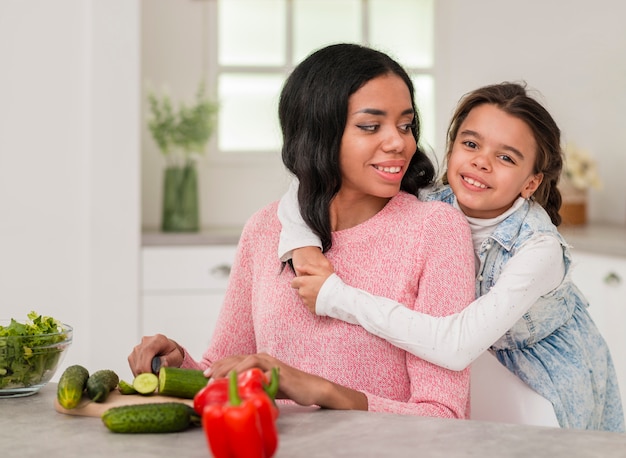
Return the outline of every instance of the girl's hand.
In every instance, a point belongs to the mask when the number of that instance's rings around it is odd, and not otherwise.
[[[311,246],[299,248],[293,251],[292,261],[295,272],[297,276],[303,275],[307,274],[301,270],[307,266],[317,266],[325,268],[330,268],[332,271],[332,266],[319,248]]]
[[[311,313],[315,314],[315,304],[320,290],[324,282],[334,271],[333,266],[321,252],[317,247],[305,247],[300,249],[295,250],[293,256],[293,264],[297,277],[292,280],[291,286],[299,291],[298,293]]]
[[[174,341],[161,334],[157,334],[153,336],[144,336],[139,344],[135,346],[132,352],[128,357],[128,361],[132,372],[135,376],[141,373],[148,372],[152,372],[152,359],[156,356],[160,356],[162,366],[178,367],[182,364],[184,356],[183,351],[178,344]]]
[[[286,364],[275,358],[265,353],[244,356],[240,355],[226,358],[216,362],[204,374],[216,378],[224,378],[233,370],[239,373],[251,368],[258,368],[269,374],[274,366],[279,369],[279,389],[277,399],[289,399],[300,405],[307,406],[316,405],[323,407],[337,409],[352,409],[367,410],[367,398],[363,393],[335,384],[318,376],[304,372]]]

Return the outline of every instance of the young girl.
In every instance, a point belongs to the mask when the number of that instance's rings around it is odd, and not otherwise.
[[[369,331],[418,356],[439,365],[457,370],[464,369],[489,347],[503,365],[551,403],[561,427],[624,431],[624,417],[613,363],[607,346],[588,313],[586,300],[570,279],[571,258],[568,246],[557,230],[561,198],[557,186],[562,166],[559,129],[549,113],[518,84],[504,83],[481,88],[466,95],[457,108],[448,131],[447,169],[443,186],[420,197],[446,202],[461,210],[470,222],[476,258],[476,300],[460,313],[445,317],[431,317],[404,307],[401,303],[351,287],[342,281],[317,248],[295,250],[293,263],[299,276],[292,283],[312,312],[364,326]],[[303,246],[321,246],[299,216],[295,183],[281,201],[278,213],[284,228],[278,253],[284,261],[292,250]]]
[[[361,46],[345,44],[326,47],[306,58],[290,75],[280,96],[279,114],[283,135],[283,163],[300,181],[302,207],[327,244],[327,254],[340,274],[355,285],[408,304],[410,308],[435,315],[445,315],[457,312],[473,298],[473,256],[470,230],[462,214],[443,202],[420,202],[415,195],[434,178],[434,167],[418,145],[419,125],[411,79],[399,64],[383,53]],[[167,365],[208,369],[207,375],[223,377],[231,370],[280,368],[280,394],[298,403],[336,409],[355,409],[452,418],[466,418],[469,395],[469,370],[457,372],[434,365],[368,333],[364,328],[308,313],[290,284],[296,275],[276,258],[281,227],[277,214],[278,201],[253,214],[242,232],[226,295],[210,346],[197,363],[182,346],[162,335],[145,337],[128,358],[134,374],[149,371],[152,358],[157,354]],[[391,275],[397,280],[392,283],[384,281]]]

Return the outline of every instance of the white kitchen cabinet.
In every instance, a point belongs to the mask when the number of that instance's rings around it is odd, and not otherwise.
[[[614,360],[620,386],[622,401],[626,406],[626,334],[625,330],[626,326],[626,257],[604,255],[574,250],[573,255],[575,265],[572,274],[573,280],[587,298],[590,304],[589,311],[608,344]]]
[[[196,360],[200,359],[211,338],[224,296],[230,271],[236,250],[236,245],[218,246],[171,246],[143,247],[142,252],[142,297],[140,313],[141,335],[163,334],[175,340],[185,347]]]

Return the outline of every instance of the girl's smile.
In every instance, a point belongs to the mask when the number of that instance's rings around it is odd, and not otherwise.
[[[490,104],[482,104],[471,110],[460,127],[449,154],[447,175],[449,183],[457,198],[459,206],[467,216],[481,218],[493,218],[508,210],[519,196],[529,198],[541,183],[542,174],[535,174],[536,145],[532,131],[523,121]]]

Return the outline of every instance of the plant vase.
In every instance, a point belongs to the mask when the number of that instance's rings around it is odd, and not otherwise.
[[[164,171],[162,213],[162,231],[167,232],[195,232],[199,230],[199,210],[198,183],[196,163],[192,160],[188,160],[182,165],[168,165]]]
[[[588,193],[587,189],[580,189],[575,187],[566,177],[562,177],[559,184],[559,189],[561,193],[562,203],[559,213],[561,217],[563,225],[573,226],[578,225],[583,225],[587,223],[587,215]]]

